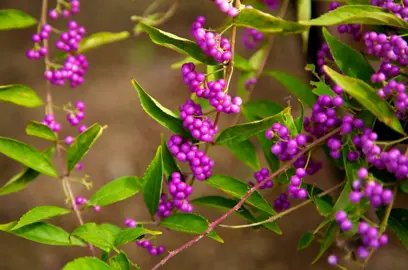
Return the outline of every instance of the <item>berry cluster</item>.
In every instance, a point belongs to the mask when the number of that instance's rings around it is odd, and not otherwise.
[[[205,155],[204,151],[198,149],[192,142],[185,139],[178,135],[174,135],[168,140],[167,145],[169,150],[176,159],[181,162],[189,162],[190,168],[193,174],[196,179],[201,181],[206,179],[211,176],[211,170],[215,163],[209,157]]]
[[[347,218],[347,214],[345,211],[339,210],[341,211],[337,211],[335,217],[336,222],[338,222],[340,226],[340,229],[344,232],[346,232],[351,230],[353,226],[352,221]]]
[[[216,3],[218,6],[221,12],[226,13],[228,16],[233,17],[237,16],[239,12],[239,11],[237,8],[233,7],[232,2],[234,1],[226,0],[211,0],[211,1]]]
[[[290,180],[290,184],[288,187],[289,196],[293,198],[305,199],[307,197],[307,193],[306,189],[300,187],[302,182],[302,178],[304,178],[305,177],[307,173],[305,169],[301,168],[297,168],[296,171],[295,175],[292,176]]]
[[[367,53],[374,56],[379,57],[384,62],[390,62],[395,61],[402,65],[408,65],[408,45],[406,41],[402,37],[395,35],[387,36],[386,34],[373,32],[366,32],[364,35],[364,41],[366,48]]]
[[[132,219],[126,218],[124,223],[125,223],[126,226],[130,228],[135,228],[137,226],[137,222],[136,221]]]
[[[71,88],[74,88],[84,83],[84,77],[88,68],[88,62],[85,56],[80,54],[81,55],[69,56],[67,57],[64,64],[61,68],[56,68],[54,71],[48,70],[45,72],[44,77],[52,84],[57,86],[61,86],[65,85],[65,80],[69,80]]]
[[[191,35],[195,38],[196,42],[206,55],[213,57],[217,62],[222,63],[227,62],[232,59],[231,46],[228,39],[222,38],[220,34],[215,34],[212,32],[207,31],[202,27],[205,22],[205,18],[201,16],[196,19],[196,20],[192,25],[191,31]]]
[[[207,117],[204,117],[202,112],[201,105],[195,103],[189,99],[184,105],[179,106],[181,120],[183,120],[183,124],[191,133],[194,138],[201,141],[206,142],[212,142],[214,135],[219,131],[218,126],[215,126],[213,122]]]
[[[406,21],[408,20],[408,7],[407,9],[408,1],[406,0],[400,1],[400,3],[395,3],[394,1],[382,0],[371,0],[371,5],[378,6],[386,9],[393,13],[397,16],[401,18]]]
[[[262,168],[261,170],[254,173],[254,177],[257,182],[260,183],[264,181],[265,179],[270,178],[270,173],[268,169],[266,168]],[[268,180],[260,186],[260,189],[273,188],[273,182],[272,180]],[[254,182],[250,181],[249,181],[248,185],[253,186],[255,185]]]
[[[407,110],[408,106],[408,96],[406,93],[406,89],[405,85],[394,80],[389,80],[384,86],[384,87],[378,90],[377,93],[380,97],[386,99],[393,98],[393,102],[395,107],[399,112],[403,113]]]
[[[257,83],[257,79],[255,78],[251,78],[247,80],[246,80],[244,84],[246,90],[248,90],[248,91],[252,89]]]
[[[171,176],[171,180],[169,182],[169,192],[173,199],[173,203],[176,208],[183,212],[186,212],[191,213],[193,209],[192,205],[191,205],[187,199],[189,195],[191,195],[193,191],[193,187],[188,185],[184,182],[183,182],[181,178],[181,174],[177,172],[173,172]]]
[[[75,204],[78,206],[82,206],[87,204],[88,202],[88,201],[85,197],[79,196],[78,195],[75,199]],[[99,212],[101,211],[101,207],[96,205],[96,206],[93,207],[93,211],[95,212]]]
[[[48,126],[53,132],[58,133],[61,129],[61,125],[60,123],[55,121],[55,119],[54,115],[50,114],[44,116],[46,117],[40,122],[43,124]]]
[[[73,52],[79,49],[79,43],[83,38],[86,32],[86,30],[83,26],[79,26],[77,22],[75,21],[69,21],[68,26],[68,31],[64,32],[61,33],[59,39],[56,43],[55,45],[57,49],[67,52]]]
[[[155,247],[149,240],[139,240],[135,242],[137,243],[137,245],[146,249],[147,249],[148,253],[152,256],[157,256],[165,252],[165,247],[161,245]]]
[[[58,7],[55,9],[50,10],[48,14],[50,18],[55,20],[59,18],[60,14],[61,15],[65,18],[69,18],[71,16],[80,12],[80,1],[78,0],[70,0],[72,1],[68,4],[68,8],[64,9],[62,9]]]
[[[264,37],[262,33],[255,29],[250,28],[246,28],[243,33],[241,37],[244,45],[247,49],[253,49],[257,47],[263,40]]]
[[[356,250],[356,254],[359,258],[364,259],[368,257],[369,253],[369,249],[377,249],[381,246],[387,245],[388,243],[388,236],[385,234],[380,235],[379,230],[375,227],[371,226],[365,222],[360,222],[358,225],[358,232],[361,236],[362,245]]]
[[[316,63],[320,73],[323,74],[324,74],[326,80],[330,79],[329,78],[327,74],[325,74],[323,67],[325,65],[330,61],[334,61],[334,60],[329,47],[327,43],[323,43],[321,47],[317,53],[317,59]]]
[[[290,205],[290,203],[288,200],[288,195],[285,193],[281,193],[278,198],[274,200],[274,210],[277,212],[281,212],[285,210],[289,209]]]
[[[170,199],[168,199],[167,194],[163,193],[162,192],[159,202],[158,210],[156,214],[158,217],[163,218],[170,216],[174,207],[173,201]]]
[[[33,34],[32,36],[32,40],[34,44],[34,48],[32,49],[27,50],[26,55],[28,59],[33,60],[37,60],[41,59],[41,57],[45,56],[49,53],[46,47],[42,47],[40,46],[40,42],[45,40],[48,39],[52,31],[52,26],[48,24],[44,24],[41,28],[41,31],[37,34]]]
[[[371,81],[374,83],[378,83],[383,82],[387,79],[391,77],[399,76],[401,71],[399,67],[392,64],[388,62],[383,62],[380,66],[379,70],[371,76]],[[384,96],[380,93],[379,94],[380,96]]]

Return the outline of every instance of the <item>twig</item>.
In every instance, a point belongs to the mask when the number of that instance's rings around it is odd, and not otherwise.
[[[164,23],[165,22],[171,18],[175,13],[178,8],[179,8],[180,4],[180,0],[175,0],[175,1],[171,7],[168,10],[159,20],[155,21],[152,25],[157,26]]]
[[[196,243],[209,233],[229,216],[240,208],[250,196],[264,184],[292,166],[293,163],[308,151],[312,148],[319,144],[323,142],[330,137],[334,135],[340,131],[340,128],[336,128],[336,129],[332,131],[324,136],[318,139],[309,145],[307,146],[290,161],[283,166],[269,177],[258,183],[249,190],[234,207],[229,210],[223,215],[219,218],[210,224],[204,232],[175,250],[171,252],[157,264],[150,270],[155,270],[162,266],[170,259],[182,251]]]

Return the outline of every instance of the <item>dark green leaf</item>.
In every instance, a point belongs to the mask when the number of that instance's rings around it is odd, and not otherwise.
[[[408,209],[397,208],[393,208],[395,209],[392,209],[388,220],[388,225],[391,229],[398,237],[407,249],[408,247]],[[381,218],[381,220],[384,216],[384,211],[379,211],[378,213]]]
[[[155,44],[169,48],[178,52],[182,54],[190,56],[203,63],[210,65],[217,65],[216,61],[210,57],[205,55],[195,42],[177,36],[171,33],[166,32],[149,25],[140,22],[140,27],[148,34],[150,38]]]
[[[331,196],[330,195],[326,195],[322,197],[318,197],[318,195],[322,193],[323,191],[315,186],[306,184],[306,190],[307,188],[309,198],[311,198],[315,204],[317,208],[317,209],[321,215],[326,216],[332,213],[333,205],[333,200]]]
[[[40,206],[32,209],[22,216],[18,222],[13,228],[13,230],[16,230],[24,226],[44,220],[54,217],[64,215],[69,213],[72,211],[67,210],[67,209],[54,206]]]
[[[260,170],[260,164],[256,149],[254,145],[252,144],[250,140],[246,140],[244,141],[232,144],[228,144],[226,145],[233,154],[240,160],[251,168],[256,171]]]
[[[7,224],[4,224],[9,226],[0,226],[0,230],[4,231],[23,238],[31,241],[49,245],[62,246],[84,246],[83,242],[73,237],[69,237],[68,233],[62,229],[53,225],[43,222],[39,222],[33,223],[15,230],[11,230],[18,222]]]
[[[97,48],[104,45],[120,41],[127,39],[130,35],[131,34],[127,31],[124,31],[120,32],[100,32],[92,34],[88,36],[83,39],[82,40],[79,45],[78,53],[83,53],[90,50]]]
[[[371,85],[371,75],[375,72],[371,65],[367,62],[363,55],[351,47],[341,42],[331,35],[327,29],[323,27],[323,34],[327,43],[329,46],[332,55],[337,65],[344,74],[351,77],[357,78]]]
[[[299,250],[307,248],[313,241],[314,237],[315,236],[311,233],[308,232],[303,234],[298,244],[298,250]]]
[[[26,133],[29,135],[38,137],[44,139],[54,141],[56,141],[56,136],[55,134],[48,126],[36,121],[32,121],[27,125],[26,129]]]
[[[301,21],[300,24],[308,25],[313,26],[326,26],[342,24],[354,24],[377,25],[385,25],[408,29],[408,23],[393,14],[382,8],[368,5],[345,5],[327,13],[325,13],[319,17],[308,21]]]
[[[312,89],[305,83],[293,76],[287,73],[279,71],[266,71],[265,74],[273,77],[284,86],[286,87],[289,92],[293,94],[305,104],[310,108],[316,103],[317,99],[313,94],[312,96]]]
[[[335,242],[336,238],[336,234],[338,230],[338,226],[336,222],[334,220],[328,228],[323,238],[323,240],[317,256],[313,262],[312,263],[312,264],[316,263],[319,259],[334,242]]]
[[[73,231],[71,235],[76,236],[93,245],[107,252],[108,252],[113,248],[114,238],[110,231],[94,223],[86,223]]]
[[[311,19],[312,17],[312,0],[298,0],[297,3],[297,21],[307,21]],[[303,53],[307,54],[308,50],[308,44],[310,31],[308,29],[301,33],[302,37],[303,49]]]
[[[74,143],[68,148],[67,153],[67,168],[70,172],[75,166],[86,154],[101,135],[105,127],[102,127],[98,124],[94,124],[76,138]]]
[[[109,260],[110,266],[110,270],[130,270],[131,268],[131,263],[125,253],[123,251],[113,257]]]
[[[301,33],[309,28],[298,23],[284,20],[273,16],[269,14],[253,8],[254,9],[244,9],[240,11],[239,15],[234,18],[234,24],[238,26],[250,28],[254,28],[262,32],[292,34]]]
[[[177,172],[181,173],[181,170],[175,161],[174,158],[170,152],[169,152],[166,141],[163,134],[161,134],[161,138],[162,142],[161,147],[162,151],[161,156],[162,158],[163,172],[166,177],[168,180],[170,176],[173,172]]]
[[[205,181],[205,183],[214,187],[232,196],[240,199],[246,195],[251,188],[248,184],[242,182],[231,177],[222,175],[214,175]],[[276,213],[270,205],[266,201],[259,192],[255,191],[245,202],[271,215],[276,215]]]
[[[299,102],[301,110],[301,115],[296,119],[294,121],[297,131],[297,133],[302,133],[303,129],[304,117],[304,108],[303,104],[299,99]]]
[[[111,181],[98,190],[89,200],[89,204],[93,205],[104,206],[109,205],[116,202],[124,200],[138,193],[141,188],[142,188],[143,184],[143,179],[133,176],[125,176]]]
[[[178,231],[193,234],[201,234],[205,232],[208,228],[208,221],[204,218],[196,214],[180,213],[175,213],[168,217],[163,220],[160,224],[165,227],[175,231]],[[218,242],[222,243],[224,242],[220,236],[213,230],[206,236]]]
[[[110,270],[109,266],[107,264],[100,260],[94,257],[82,257],[77,259],[76,259],[66,264],[62,270]]]
[[[43,100],[39,97],[35,91],[25,85],[8,85],[4,86],[0,86],[0,101],[3,101],[13,103],[22,106],[31,108],[36,107],[42,106],[44,104]],[[0,20],[0,26],[1,24],[1,19]],[[1,18],[1,13],[0,17]]]
[[[147,94],[139,84],[132,78],[132,83],[138,93],[141,104],[146,113],[163,126],[167,128],[171,131],[184,137],[190,138],[191,136],[184,128],[181,120],[171,111],[164,107],[153,98]]]
[[[0,188],[0,196],[20,191],[26,187],[35,179],[40,175],[40,172],[38,172],[30,168],[25,168],[25,169],[8,181],[4,186]],[[55,147],[51,147],[44,152],[42,154],[45,158],[50,159],[55,152]]]
[[[46,175],[54,177],[58,177],[58,173],[48,158],[44,157],[38,150],[26,144],[16,140],[8,138],[0,137],[0,153],[1,153],[21,163],[26,166]]]
[[[156,154],[146,171],[143,178],[144,182],[143,193],[145,203],[151,215],[154,216],[158,208],[160,198],[162,190],[163,176],[162,161],[161,152],[162,154],[161,146],[159,146],[156,152]]]
[[[159,231],[153,231],[139,227],[135,227],[137,228],[128,228],[124,229],[117,235],[115,239],[114,244],[117,248],[128,243],[136,240],[141,236],[148,234],[153,235],[159,235],[163,233]]]
[[[246,140],[259,133],[263,132],[268,129],[271,128],[272,124],[278,122],[283,121],[283,117],[286,115],[290,115],[290,108],[287,108],[278,114],[261,120],[255,121],[249,123],[239,124],[223,130],[216,140],[216,144],[220,145],[237,143]]]
[[[278,226],[276,222],[269,222],[262,224],[263,227],[276,233],[279,235],[282,235],[282,231],[281,230]],[[264,212],[261,212],[256,218],[258,222],[266,220],[270,218],[271,216],[271,215]]]
[[[384,100],[379,97],[376,92],[372,87],[360,80],[346,76],[341,75],[327,66],[325,66],[325,70],[332,80],[342,88],[346,92],[349,94],[375,115],[384,123],[396,131],[402,134],[405,134],[403,129],[396,115],[392,110],[389,104]]]
[[[406,181],[403,181],[399,187],[402,192],[407,193],[408,193],[408,180],[404,180]]]
[[[37,22],[37,20],[31,16],[20,10],[12,9],[2,9],[4,10],[0,10],[0,30],[6,30],[15,29],[26,28],[35,25]]]

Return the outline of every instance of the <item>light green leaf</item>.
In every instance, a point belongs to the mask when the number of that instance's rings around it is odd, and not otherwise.
[[[88,36],[83,39],[82,40],[79,45],[78,53],[83,53],[90,50],[112,43],[120,41],[127,39],[130,35],[131,34],[127,31],[124,31],[120,32],[100,32],[92,34]]]
[[[115,239],[114,244],[117,248],[128,243],[136,240],[142,236],[147,234],[152,235],[159,235],[163,233],[159,231],[153,231],[139,227],[135,227],[137,228],[128,228],[124,229],[117,235]]]
[[[182,213],[175,213],[164,219],[160,224],[165,227],[175,231],[178,231],[193,234],[201,234],[205,232],[208,228],[208,221],[204,218],[196,214]],[[205,236],[208,237],[218,242],[223,243],[223,239],[213,230]]]
[[[1,153],[21,163],[26,166],[46,175],[54,177],[58,177],[57,171],[48,158],[44,157],[38,150],[26,144],[16,140],[4,137],[0,137],[0,153]]]
[[[145,203],[151,215],[154,216],[157,211],[162,190],[163,177],[162,158],[162,151],[160,145],[157,150],[154,158],[145,172],[143,179],[144,180],[143,195]]]
[[[67,168],[70,172],[75,166],[86,154],[101,135],[105,127],[102,127],[98,124],[94,124],[85,131],[78,136],[73,144],[68,148],[67,153]]]
[[[325,13],[319,17],[308,21],[300,21],[299,23],[304,25],[315,26],[326,26],[342,24],[354,24],[377,25],[383,25],[394,26],[400,28],[408,29],[408,24],[407,22],[384,9],[379,7],[367,5],[345,5],[327,13]]]
[[[32,121],[27,125],[26,129],[26,133],[29,135],[38,137],[44,139],[52,141],[56,141],[56,136],[55,134],[48,126],[36,121]]]
[[[110,266],[110,270],[130,270],[131,268],[131,263],[129,259],[126,254],[123,251],[113,257],[109,260]]]
[[[224,70],[223,65],[219,64],[221,65],[208,65],[207,68],[207,80],[210,81],[216,81],[224,77]]]
[[[90,244],[95,246],[107,252],[109,252],[113,247],[114,239],[113,235],[109,231],[102,227],[94,223],[87,223],[74,230],[71,234],[72,236],[76,236],[82,239]]]
[[[338,230],[338,226],[336,222],[334,220],[328,228],[324,236],[323,235],[323,240],[317,256],[313,262],[312,263],[312,264],[316,263],[319,259],[326,251],[335,241],[336,237],[336,234]]]
[[[175,172],[179,172],[181,175],[181,170],[174,159],[174,158],[168,149],[166,141],[163,134],[161,134],[161,139],[162,141],[161,146],[162,152],[161,156],[162,158],[163,172],[166,177],[166,179],[169,179],[172,173]]]
[[[250,79],[255,77],[256,76],[256,72],[254,71],[242,71],[239,76],[239,78],[237,84],[237,96],[241,97],[242,101],[243,99],[243,104],[246,104],[250,95],[251,91],[253,91],[253,89],[251,89],[247,90],[245,86],[245,82]]]
[[[42,99],[38,96],[36,92],[27,86],[23,85],[10,85],[0,86],[0,101],[3,101],[30,108],[42,106],[44,103]],[[1,13],[0,16],[1,19]],[[1,20],[0,23],[1,26]]]
[[[98,190],[89,200],[89,204],[93,205],[104,206],[112,204],[126,199],[138,193],[140,189],[141,189],[143,185],[143,181],[141,178],[133,176],[124,176],[117,179],[111,181]]]
[[[234,68],[244,71],[254,71],[254,68],[250,65],[249,60],[248,60],[241,56],[237,54],[235,54],[234,59]]]
[[[313,241],[314,237],[315,236],[311,233],[307,232],[308,233],[303,234],[298,244],[298,245],[297,249],[299,250],[307,248]]]
[[[8,194],[17,192],[25,188],[26,187],[35,179],[40,175],[40,172],[38,172],[30,168],[25,168],[25,169],[8,181],[4,186],[0,188],[0,196]],[[55,151],[55,147],[50,147],[50,148],[43,152],[42,154],[45,158],[49,159],[54,155]]]
[[[375,115],[379,118],[378,119],[396,131],[402,134],[406,134],[405,133],[395,113],[387,102],[387,101],[380,98],[372,87],[360,80],[342,75],[327,66],[323,67],[327,73],[333,81],[341,87],[346,92],[354,98]]]
[[[256,171],[260,169],[260,164],[256,149],[254,145],[252,144],[250,140],[247,140],[232,144],[225,144],[234,155],[236,157],[251,168]]]
[[[217,65],[216,61],[210,57],[205,55],[195,42],[177,36],[171,33],[166,32],[149,25],[140,22],[140,28],[148,34],[150,38],[154,43],[158,45],[163,46],[176,51],[182,54],[190,56],[194,58],[199,61],[208,65]]]
[[[169,129],[169,130],[186,138],[191,138],[191,134],[188,133],[184,128],[181,120],[172,112],[163,106],[152,97],[148,95],[140,85],[132,78],[132,83],[138,93],[141,104],[145,112],[155,120],[163,126]]]
[[[82,257],[77,259],[76,259],[66,264],[62,270],[110,270],[109,266],[107,264],[100,260],[94,257]]]
[[[20,10],[12,9],[2,9],[4,10],[0,10],[0,30],[7,30],[25,28],[35,25],[37,22],[37,20],[31,16]]]
[[[18,229],[24,226],[44,220],[54,217],[64,215],[69,213],[72,211],[67,210],[67,209],[54,206],[40,206],[32,209],[22,216],[18,222],[13,228],[13,231]]]
[[[298,118],[294,120],[294,123],[296,127],[297,131],[297,133],[302,133],[303,129],[304,117],[304,108],[303,104],[299,99],[299,102],[301,110],[301,114]]]

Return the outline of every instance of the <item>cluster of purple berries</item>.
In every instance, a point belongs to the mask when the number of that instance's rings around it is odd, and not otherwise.
[[[404,0],[399,3],[395,3],[394,1],[390,0],[371,0],[371,5],[378,6],[386,9],[393,13],[397,16],[401,18],[406,21],[408,21],[408,1]]]
[[[347,218],[347,214],[345,211],[339,210],[341,211],[337,211],[335,217],[336,222],[339,223],[340,227],[340,228],[343,232],[347,232],[351,230],[353,228],[353,224],[352,221]]]
[[[159,202],[158,210],[156,214],[158,217],[163,218],[170,216],[174,207],[173,201],[170,199],[168,199],[167,194],[163,193],[162,192]]]
[[[323,66],[327,64],[327,62],[331,61],[335,61],[334,60],[329,47],[327,43],[323,43],[321,47],[317,53],[317,60],[316,62],[317,66],[319,69],[318,71],[322,74],[324,74],[326,80],[330,79],[329,78],[327,74],[325,72],[323,68]]]
[[[403,113],[407,110],[408,106],[408,96],[406,93],[406,88],[404,84],[405,83],[398,83],[397,81],[393,80],[389,80],[384,86],[384,87],[378,90],[377,93],[381,98],[387,99],[389,98],[393,98],[393,102],[395,107],[399,112]]]
[[[88,68],[88,61],[83,54],[73,56],[73,55],[67,57],[64,64],[62,68],[53,70],[55,71],[47,70],[44,75],[44,76],[51,84],[59,86],[63,86],[65,84],[65,80],[69,80],[71,88],[74,88],[84,83],[84,77]]]
[[[42,119],[41,123],[48,126],[53,132],[58,133],[61,129],[61,125],[60,123],[55,121],[55,119],[54,115],[50,114],[47,114],[43,120]]]
[[[67,52],[73,52],[79,49],[79,43],[83,38],[86,32],[86,30],[83,26],[79,26],[77,22],[75,21],[69,21],[68,26],[68,31],[60,34],[60,38],[56,43],[55,45],[57,49]]]
[[[296,171],[295,175],[292,176],[290,180],[290,184],[288,187],[289,196],[293,198],[305,199],[308,195],[306,189],[300,187],[302,180],[306,175],[307,173],[305,169],[303,168],[297,168]]]
[[[288,200],[288,195],[285,193],[281,193],[278,198],[274,200],[274,210],[277,212],[281,212],[285,210],[289,209],[290,205],[290,203]]]
[[[45,56],[49,53],[46,47],[42,47],[39,45],[41,41],[48,39],[52,31],[52,26],[48,24],[44,24],[41,28],[41,31],[37,34],[33,34],[32,36],[32,40],[34,44],[35,44],[33,49],[31,49],[27,50],[26,55],[28,59],[33,60],[37,60],[41,59],[41,57]]]
[[[218,126],[215,126],[213,122],[207,117],[203,116],[201,105],[195,103],[190,99],[184,104],[179,107],[181,120],[183,120],[183,124],[191,133],[194,138],[201,141],[206,142],[212,142],[214,135],[219,131]]]
[[[277,9],[280,3],[280,0],[264,0],[264,2],[269,8],[273,9]]]
[[[173,172],[175,173],[172,173],[171,178],[169,182],[169,192],[173,199],[173,203],[176,208],[183,212],[191,213],[193,211],[193,207],[192,206],[187,199],[192,193],[193,191],[193,187],[188,185],[184,182],[182,181],[181,174],[177,172]]]
[[[342,34],[345,33],[352,35],[354,40],[357,41],[359,41],[360,40],[362,36],[362,31],[361,33],[362,28],[360,24],[341,24],[337,27],[337,31]],[[341,5],[337,2],[334,1],[330,3],[329,10],[330,11],[337,9],[337,8]]]
[[[255,78],[251,78],[247,80],[246,80],[244,84],[246,90],[248,90],[248,91],[252,89],[257,83],[257,79]]]
[[[135,228],[137,226],[137,222],[136,221],[132,219],[126,218],[124,223],[125,223],[126,226],[130,228]]]
[[[204,151],[198,149],[198,147],[191,142],[185,139],[178,135],[174,135],[168,140],[167,145],[169,150],[176,159],[181,162],[189,162],[190,168],[193,174],[196,179],[201,181],[206,179],[211,176],[211,170],[215,164],[209,157],[205,155]]]
[[[362,186],[363,185],[362,181],[368,177],[368,172],[366,168],[360,168],[357,175],[359,179],[353,181],[352,186],[353,190],[349,196],[349,200],[353,203],[359,203],[363,196],[364,197],[368,198],[372,207],[376,208],[382,205],[389,205],[392,201],[394,196],[392,190],[384,189],[382,185],[373,180],[367,181],[366,180],[364,190]]]
[[[358,225],[358,232],[361,236],[362,245],[356,250],[356,254],[359,258],[364,259],[368,257],[369,253],[369,249],[377,249],[380,247],[388,244],[388,236],[385,234],[379,235],[379,230],[375,227],[371,226],[365,222],[361,221]]]
[[[215,34],[212,32],[206,31],[203,27],[203,23],[204,25],[206,19],[200,15],[192,25],[191,34],[195,39],[198,45],[203,51],[207,55],[213,57],[217,62],[222,63],[227,62],[232,59],[231,46],[228,39],[222,38],[220,34]]]
[[[58,9],[60,8],[50,10],[48,14],[50,18],[55,20],[59,18],[60,14],[61,15],[65,18],[69,18],[71,16],[80,12],[80,1],[78,0],[71,0],[67,9]]]
[[[243,33],[241,37],[244,45],[247,49],[253,49],[257,47],[263,40],[264,37],[262,33],[255,29],[250,28],[246,28]]]
[[[137,243],[137,245],[146,249],[147,249],[148,253],[152,256],[157,256],[165,252],[165,247],[161,245],[155,247],[149,240],[139,240],[135,242]]]
[[[239,14],[239,10],[237,8],[233,7],[232,2],[234,1],[226,0],[210,0],[215,3],[216,3],[219,8],[221,12],[226,13],[228,16],[233,17],[237,16]]]
[[[384,82],[386,80],[391,77],[394,77],[400,75],[400,71],[401,71],[399,67],[392,64],[388,62],[383,62],[380,66],[379,70],[371,76],[371,81],[374,83]]]
[[[75,199],[75,204],[78,206],[82,206],[88,203],[88,201],[85,197],[79,196],[78,195]],[[93,211],[95,212],[99,212],[101,211],[101,207],[96,205],[96,206],[93,207]]]
[[[67,120],[70,124],[72,126],[78,126],[79,124],[78,131],[79,133],[83,133],[87,128],[87,126],[85,125],[79,125],[81,121],[85,118],[85,109],[86,107],[84,102],[82,101],[77,101],[75,104],[76,112],[71,112],[67,114]],[[75,139],[71,136],[66,136],[65,141],[66,145],[71,145],[74,141]]]
[[[408,65],[408,45],[406,41],[402,37],[395,35],[387,36],[386,34],[373,32],[366,32],[364,35],[364,41],[366,48],[367,53],[374,56],[379,57],[384,62],[390,62],[395,61],[402,65]]]
[[[270,173],[268,169],[266,168],[262,168],[261,170],[254,173],[254,177],[258,184],[270,177]],[[272,180],[268,180],[260,186],[260,189],[273,188],[273,182]],[[254,182],[251,181],[250,180],[248,184],[251,186],[255,186]]]

